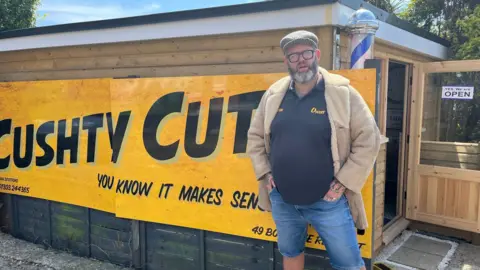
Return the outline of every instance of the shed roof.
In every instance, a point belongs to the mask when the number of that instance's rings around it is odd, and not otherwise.
[[[376,15],[380,23],[380,27],[376,34],[377,39],[432,57],[442,59],[446,59],[449,43],[445,40],[398,18],[397,17],[360,0],[276,0],[210,8],[156,14],[87,22],[65,24],[7,31],[0,32],[0,51],[9,51],[55,47],[122,42],[207,35],[239,33],[283,29],[288,29],[329,25],[342,27],[346,25],[351,14],[361,6],[370,10]]]

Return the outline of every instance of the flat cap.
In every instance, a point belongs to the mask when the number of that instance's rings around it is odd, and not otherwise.
[[[293,46],[300,44],[309,45],[316,49],[318,48],[318,37],[313,33],[308,31],[302,30],[301,30],[290,33],[281,39],[280,44],[280,46],[285,54],[288,49]]]

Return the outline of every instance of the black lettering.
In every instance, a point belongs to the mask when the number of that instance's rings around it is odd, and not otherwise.
[[[198,187],[194,187],[192,194],[190,198],[190,201],[198,201],[199,192],[199,188]]]
[[[82,128],[85,130],[88,130],[87,153],[87,163],[90,163],[95,161],[96,140],[97,134],[97,129],[102,127],[103,125],[103,113],[98,113],[100,114],[95,114],[83,117],[83,124]]]
[[[101,175],[98,173],[97,172],[98,186],[99,187],[100,187],[102,183],[102,181],[105,176],[106,175]]]
[[[168,193],[170,190],[170,188],[174,185],[170,183],[171,184],[165,184],[166,188],[167,187],[165,195],[165,199],[166,197],[167,199]]]
[[[246,152],[248,131],[250,124],[252,116],[253,110],[256,110],[265,91],[262,90],[260,91],[251,92],[232,96],[229,99],[228,112],[238,112],[237,117],[234,146],[233,152],[234,154]]]
[[[10,119],[6,119],[1,121],[0,122],[0,139],[5,135],[9,135],[11,132],[11,128],[12,120]],[[9,167],[10,159],[10,154],[2,158],[0,158],[0,170],[3,169],[5,169]]]
[[[115,179],[113,175],[111,179],[110,180],[110,176],[108,176],[108,186],[107,184],[108,189],[111,189],[112,188],[114,183],[114,179]]]
[[[114,181],[114,176],[108,176],[104,174],[103,175],[97,174],[98,182],[98,187],[103,186],[101,187],[110,189],[113,187]]]
[[[223,190],[219,189],[209,188],[201,187],[203,188],[189,186],[187,190],[186,186],[183,186],[179,196],[179,200],[201,203],[220,205],[221,203],[221,199],[223,195]],[[170,188],[174,184],[168,184]],[[215,197],[212,195],[215,194]]]
[[[70,153],[70,163],[77,163],[78,150],[79,136],[79,126],[80,118],[72,118],[72,123],[71,136],[67,137],[66,134],[66,120],[59,120],[58,124],[57,145],[57,161],[56,159],[57,164],[64,164],[64,152],[69,149]]]
[[[190,157],[197,158],[207,157],[215,151],[218,143],[223,112],[223,98],[215,98],[210,100],[210,105],[205,139],[203,143],[197,144],[196,140],[197,131],[199,124],[199,117],[201,105],[200,101],[189,104],[188,113],[186,124],[185,137],[185,151]]]
[[[215,191],[214,189],[210,189],[208,193],[207,200],[206,199],[207,204],[214,204],[213,197],[214,199],[213,195],[214,190]]]
[[[186,200],[188,201],[191,196],[193,189],[194,188],[190,186],[187,190],[186,187],[187,186],[182,186],[182,188],[179,196],[179,200]]]
[[[470,98],[472,93],[470,92],[464,92],[463,95],[465,97],[469,97]]]
[[[308,243],[312,243],[312,239],[313,240],[312,238],[315,236],[313,235],[311,235],[309,234],[306,241]]]
[[[25,152],[23,157],[21,157],[20,150],[21,147],[22,129],[21,127],[16,127],[14,130],[14,156],[13,154],[14,164],[19,168],[25,168],[31,165],[33,155],[33,151],[34,129],[34,124],[30,124],[26,126],[26,135],[24,152]]]
[[[136,195],[138,192],[139,186],[139,182],[135,180],[136,181],[130,181],[133,182],[131,186],[131,190],[132,188],[131,193],[132,195]]]
[[[164,186],[166,185],[164,184],[162,184],[159,191],[158,198],[161,198]]]
[[[125,185],[124,185],[122,193],[124,194],[127,193],[127,194],[131,192],[130,191],[132,186],[132,181],[130,180],[126,180],[125,183]]]
[[[247,205],[245,204],[247,201],[245,197],[249,195],[249,193],[247,192],[243,192],[242,196],[241,197],[239,205],[240,205],[240,208],[245,209],[247,208]]]
[[[255,193],[251,193],[251,195],[248,201],[247,208],[248,209],[256,209],[258,202],[258,198]]]
[[[172,113],[181,113],[184,96],[184,92],[175,92],[166,95],[158,99],[151,107],[146,116],[143,129],[143,140],[144,146],[148,154],[156,160],[164,161],[175,157],[178,149],[179,140],[169,145],[160,145],[157,139],[157,129],[163,119],[168,115]]]
[[[146,195],[144,196],[148,197],[150,191],[153,184],[153,182],[148,183],[150,184],[144,183],[142,182],[139,189],[139,193],[140,197],[142,195]]]
[[[239,207],[239,202],[238,200],[240,199],[241,195],[240,191],[235,191],[233,194],[233,199],[230,203],[232,207],[237,208]]]
[[[362,243],[359,243],[359,247],[360,249],[367,244]]]
[[[49,165],[54,159],[55,153],[54,149],[49,145],[46,141],[47,136],[54,133],[55,126],[55,122],[53,121],[49,121],[44,123],[39,127],[37,131],[36,138],[37,143],[42,150],[44,151],[44,155],[42,156],[37,156],[36,159],[36,165],[40,167]]]
[[[221,189],[217,189],[215,195],[216,193],[216,198],[214,202],[215,205],[221,205],[222,200],[221,202],[221,200],[223,196],[223,190]]]
[[[315,240],[315,244],[323,244],[320,237],[321,236],[317,236]]]
[[[124,190],[125,180],[119,180],[117,185],[116,192],[117,193],[122,193],[122,187]]]
[[[112,156],[111,160],[113,163],[117,163],[126,131],[129,121],[131,112],[129,111],[120,112],[115,129],[114,130],[113,126],[112,116],[111,113],[106,113],[108,130],[109,132],[110,146],[112,150]]]
[[[212,189],[208,189],[202,188],[200,192],[199,198],[198,202],[200,202],[204,203],[205,201],[205,197],[211,190]]]

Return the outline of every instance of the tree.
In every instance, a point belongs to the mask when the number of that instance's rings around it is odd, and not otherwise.
[[[34,27],[36,22],[36,11],[41,0],[0,0],[0,31],[17,29]]]
[[[451,53],[449,58],[458,60],[469,59],[480,59],[480,8],[478,5],[478,0],[411,0],[407,8],[399,14],[400,17],[451,42]],[[442,100],[440,111],[441,121],[437,124],[439,125],[440,141],[461,142],[480,142],[480,93],[478,90],[480,87],[480,72],[464,72],[460,73],[446,73],[432,74],[436,79],[435,87],[447,86],[451,85],[456,86],[473,86],[475,90],[474,98],[470,100]]]
[[[470,37],[465,35],[460,28],[460,25],[456,22],[464,19],[468,16],[473,13],[474,8],[478,5],[478,0],[411,0],[406,9],[399,14],[400,17],[424,29],[450,41],[452,45],[453,56],[455,57],[460,45],[468,41]]]
[[[404,0],[367,0],[365,1],[375,6],[392,14],[398,15],[399,14],[406,8],[406,1]]]
[[[468,40],[464,43],[458,46],[457,58],[462,59],[480,59],[480,5],[475,8],[473,13],[468,16],[464,19],[458,21],[457,25],[459,28],[462,35],[468,37]]]

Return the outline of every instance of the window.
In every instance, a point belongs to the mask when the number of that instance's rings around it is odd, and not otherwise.
[[[480,72],[454,72],[452,73],[433,73],[425,75],[425,81],[423,107],[423,116],[421,130],[421,139],[420,164],[476,170],[480,170]]]

